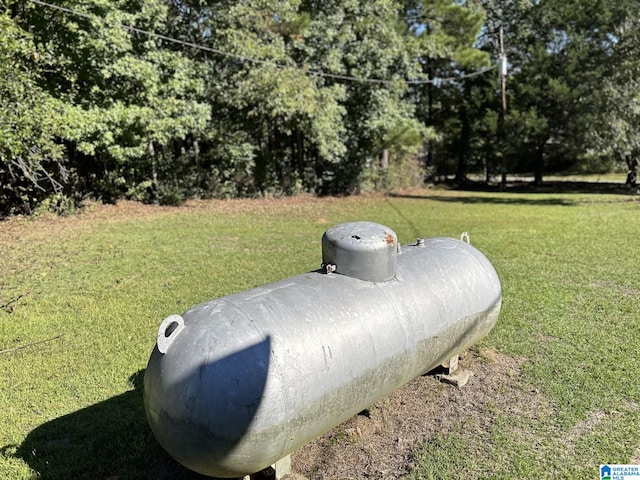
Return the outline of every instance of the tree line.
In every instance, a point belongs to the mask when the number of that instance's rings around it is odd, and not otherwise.
[[[451,175],[463,183],[470,173],[481,173],[487,181],[507,172],[531,171],[540,182],[545,172],[563,170],[608,171],[620,165],[635,166],[640,148],[638,131],[640,47],[639,8],[637,0],[326,0],[249,0],[239,1],[174,0],[6,0],[0,4],[0,216],[46,208],[63,211],[91,196],[110,203],[124,197],[154,203],[178,203],[188,198],[288,194],[307,191],[322,195],[352,193],[364,188],[384,188]],[[497,63],[502,52],[506,57],[507,111],[502,104]]]

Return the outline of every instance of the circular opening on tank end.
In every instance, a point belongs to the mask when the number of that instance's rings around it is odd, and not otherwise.
[[[164,332],[164,334],[165,338],[169,338],[179,325],[177,321],[173,321],[167,326]]]

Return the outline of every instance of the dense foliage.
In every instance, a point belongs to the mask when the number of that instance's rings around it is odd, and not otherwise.
[[[190,0],[51,0],[50,4],[33,0],[6,0],[0,6],[0,216],[43,208],[65,211],[87,196],[111,202],[123,197],[158,203],[176,203],[190,197],[284,194],[306,191],[332,195],[451,174],[465,182],[468,172],[484,172],[488,180],[502,169],[533,171],[540,182],[544,171],[572,168],[605,170],[617,163],[635,164],[640,142],[636,128],[638,114],[638,6],[636,0],[466,0],[374,0],[370,1],[250,0],[241,2]],[[502,113],[495,63],[499,53],[497,33],[502,26],[509,63],[508,112]]]

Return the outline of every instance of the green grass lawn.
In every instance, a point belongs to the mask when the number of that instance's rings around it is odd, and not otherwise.
[[[213,298],[318,268],[321,262],[320,237],[328,227],[345,221],[366,220],[382,223],[395,230],[402,244],[419,237],[454,236],[468,230],[473,244],[493,262],[503,284],[503,308],[497,325],[482,345],[523,362],[517,388],[538,392],[526,416],[496,401],[490,424],[472,433],[462,425],[425,443],[417,454],[420,461],[410,479],[539,478],[596,478],[599,463],[640,463],[640,245],[640,201],[626,194],[509,194],[431,190],[404,196],[379,196],[316,200],[311,198],[197,203],[181,208],[100,207],[70,218],[0,222],[0,479],[73,478],[101,479],[154,478],[154,472],[173,468],[155,442],[144,419],[139,378],[153,348],[161,319]]]

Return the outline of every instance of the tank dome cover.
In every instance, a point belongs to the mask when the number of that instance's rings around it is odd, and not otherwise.
[[[322,256],[324,265],[335,265],[334,272],[365,281],[378,282],[392,280],[396,273],[396,257],[398,253],[398,243],[397,236],[394,231],[383,225],[370,222],[350,222],[335,226],[326,231],[322,238]]]

